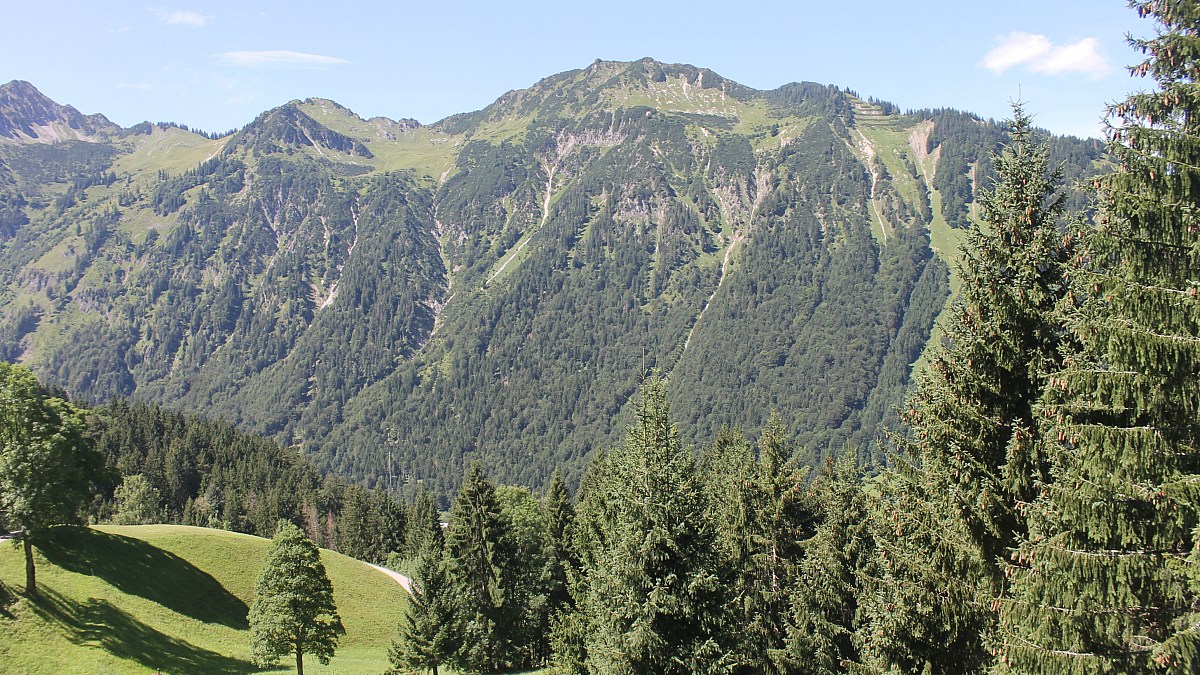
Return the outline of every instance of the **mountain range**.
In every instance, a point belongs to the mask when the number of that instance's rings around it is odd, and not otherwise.
[[[710,443],[727,426],[755,434],[774,410],[789,424],[806,462],[845,450],[876,457],[882,433],[898,426],[897,410],[953,286],[950,271],[962,233],[972,225],[975,193],[991,181],[991,155],[1007,138],[1003,125],[952,109],[907,111],[835,86],[796,82],[767,92],[747,88],[703,68],[647,60],[594,63],[503,95],[485,109],[424,125],[410,119],[362,118],[331,100],[293,101],[263,113],[239,131],[217,137],[165,122],[122,127],[50,100],[25,81],[0,86],[0,358],[26,363],[43,379],[88,402],[131,396],[231,421],[295,447],[323,467],[370,485],[405,491],[422,482],[444,492],[458,483],[466,462],[477,457],[500,482],[541,485],[558,466],[577,481],[586,456],[619,440],[627,407],[645,376],[655,373],[668,380],[673,413],[687,442]],[[1045,135],[1074,211],[1087,216],[1085,193],[1070,188],[1105,166],[1099,142]]]

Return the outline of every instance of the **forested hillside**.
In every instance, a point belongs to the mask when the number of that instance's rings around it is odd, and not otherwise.
[[[907,114],[839,88],[806,83],[753,91],[701,68],[646,61],[595,63],[504,95],[488,108],[423,126],[411,120],[364,119],[328,100],[291,101],[229,135],[200,134],[174,124],[142,124],[126,130],[50,102],[25,82],[0,87],[0,356],[29,365],[41,378],[93,403],[124,395],[211,414],[301,449],[318,465],[371,485],[413,491],[421,480],[443,492],[455,486],[474,457],[500,481],[542,486],[557,465],[576,481],[590,452],[616,443],[631,396],[650,370],[667,379],[686,443],[709,443],[724,424],[759,430],[772,409],[783,411],[808,458],[852,446],[869,459],[882,430],[897,424],[895,413],[951,288],[949,265],[975,208],[975,193],[991,180],[990,155],[1006,137],[1001,126],[948,109]],[[1057,137],[1049,143],[1069,179],[1092,175],[1104,162],[1097,143]]]

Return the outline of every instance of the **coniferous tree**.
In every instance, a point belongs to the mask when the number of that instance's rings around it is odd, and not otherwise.
[[[571,602],[568,585],[568,575],[575,563],[569,544],[569,537],[575,514],[567,493],[566,486],[560,471],[556,470],[553,475],[542,504],[546,522],[544,542],[546,565],[542,575],[546,591],[546,614],[551,617],[570,608]]]
[[[451,586],[445,567],[442,531],[435,519],[423,538],[423,547],[418,553],[411,576],[411,597],[400,627],[400,639],[393,643],[388,655],[392,666],[389,674],[396,675],[402,673],[427,670],[437,675],[439,668],[451,659],[459,646],[455,626],[456,619]]]
[[[969,233],[962,252],[962,287],[946,327],[944,347],[936,351],[929,370],[920,378],[905,415],[910,435],[901,441],[902,456],[884,484],[882,529],[876,531],[883,555],[881,576],[868,582],[885,602],[864,607],[869,620],[861,635],[869,658],[911,669],[950,672],[981,669],[991,658],[987,643],[995,622],[994,601],[1003,588],[999,564],[1026,528],[1020,507],[1032,499],[1034,484],[1046,481],[1046,463],[1035,453],[1036,403],[1048,374],[1060,363],[1064,332],[1054,314],[1055,305],[1067,292],[1062,268],[1074,244],[1057,230],[1063,201],[1058,191],[1059,173],[1048,166],[1047,146],[1036,138],[1029,118],[1016,103],[1007,146],[994,158],[997,184],[979,197],[982,222]]]
[[[690,453],[681,448],[675,428],[670,421],[664,384],[653,380],[644,385],[635,423],[629,427],[624,445],[603,455],[592,468],[578,512],[582,581],[579,608],[585,618],[582,633],[586,652],[584,668],[591,672],[698,673],[719,671],[729,664],[719,644],[725,592],[717,575],[712,526],[705,516],[704,493]]]
[[[757,667],[765,672],[787,672],[787,668],[780,665],[785,658],[781,652],[786,648],[789,597],[798,579],[799,565],[806,556],[805,544],[814,534],[818,516],[807,485],[807,470],[795,464],[796,450],[787,440],[785,427],[778,414],[772,414],[758,441],[759,457],[756,466],[756,485],[760,496],[760,506],[755,513],[755,607],[752,625],[756,625],[761,636]]]
[[[339,552],[363,561],[376,562],[379,557],[379,532],[373,517],[372,500],[364,489],[357,487],[351,487],[344,492],[342,510],[337,519],[337,542]]]
[[[437,538],[440,542],[443,536],[440,520],[440,514],[432,494],[422,485],[418,490],[411,509],[411,515],[406,524],[404,539],[404,552],[407,557],[416,558],[433,543],[430,539]]]
[[[252,658],[261,666],[270,665],[283,655],[294,653],[298,675],[303,675],[303,658],[305,654],[316,656],[322,664],[327,664],[335,651],[339,636],[345,633],[334,603],[332,587],[315,544],[294,524],[281,520],[267,556],[266,563],[255,584],[255,596],[249,612]]]
[[[729,588],[728,627],[724,634],[726,648],[737,655],[740,668],[753,672],[780,672],[779,660],[786,645],[790,595],[793,590],[805,540],[812,536],[816,518],[806,484],[806,471],[793,464],[794,449],[786,440],[786,430],[778,414],[772,414],[758,441],[757,458],[754,448],[740,433],[724,430],[702,459],[702,472],[708,489],[709,515],[717,534],[717,546],[722,555],[721,572]]]
[[[764,661],[766,637],[763,633],[758,572],[756,568],[757,538],[756,514],[763,506],[763,497],[758,488],[753,444],[739,431],[723,428],[711,446],[705,449],[701,457],[699,469],[705,491],[706,511],[705,516],[713,530],[715,547],[719,562],[716,569],[721,583],[728,588],[726,612],[726,630],[721,633],[721,648],[729,653],[740,669],[749,669],[752,664],[762,667]]]
[[[856,634],[859,622],[862,578],[873,572],[874,548],[868,500],[852,454],[846,452],[842,459],[826,466],[815,487],[821,518],[814,535],[805,545],[805,555],[800,564],[800,578],[793,591],[787,651],[784,657],[786,672],[831,674],[848,672],[852,664],[862,663]]]
[[[481,465],[474,461],[469,468],[463,485],[457,495],[450,516],[450,525],[446,535],[446,552],[449,575],[455,590],[455,601],[460,648],[454,657],[454,663],[459,669],[477,672],[497,672],[510,666],[513,655],[512,632],[516,618],[511,595],[512,580],[509,569],[510,545],[494,487],[484,476]]]
[[[1194,566],[1200,510],[1200,408],[1200,302],[1196,288],[1200,257],[1200,104],[1196,89],[1200,66],[1200,4],[1192,0],[1157,0],[1130,3],[1140,14],[1156,21],[1156,36],[1131,42],[1147,58],[1131,71],[1154,80],[1153,90],[1132,95],[1110,108],[1109,148],[1119,167],[1101,182],[1101,223],[1089,233],[1072,269],[1075,308],[1068,307],[1068,323],[1083,347],[1050,380],[1046,391],[1044,444],[1054,480],[1043,485],[1029,509],[1029,531],[1008,569],[1013,587],[1002,607],[999,661],[1012,671],[1027,673],[1194,672],[1200,669],[1200,637],[1197,619],[1200,591]]]

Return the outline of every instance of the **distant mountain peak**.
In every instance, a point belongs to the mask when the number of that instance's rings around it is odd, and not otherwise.
[[[84,115],[72,106],[59,104],[43,94],[33,85],[26,81],[14,80],[0,86],[0,138],[18,142],[54,143],[66,140],[89,140],[101,133],[117,131],[119,127],[100,114]]]
[[[299,101],[293,101],[263,113],[239,132],[230,147],[244,147],[264,153],[275,152],[287,146],[297,147],[304,146],[372,159],[373,153],[361,142],[329,128],[301,110]],[[308,99],[310,104],[333,106],[352,115],[350,111],[334,102],[321,99]]]

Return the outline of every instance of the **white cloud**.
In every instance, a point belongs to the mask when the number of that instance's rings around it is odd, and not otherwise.
[[[1093,79],[1099,79],[1111,72],[1111,67],[1099,48],[1097,38],[1087,37],[1070,44],[1056,45],[1043,35],[1026,33],[1017,31],[998,38],[998,45],[985,55],[980,65],[999,75],[1011,68],[1021,66],[1034,73],[1053,75],[1068,73],[1078,73],[1087,75]]]
[[[318,68],[352,63],[350,61],[336,57],[285,50],[265,50],[263,51],[235,51],[219,53],[214,56],[224,65],[247,68]]]
[[[159,9],[154,11],[158,16],[161,23],[168,25],[180,25],[195,28],[201,28],[207,25],[211,18],[194,11],[178,10],[170,11]]]

